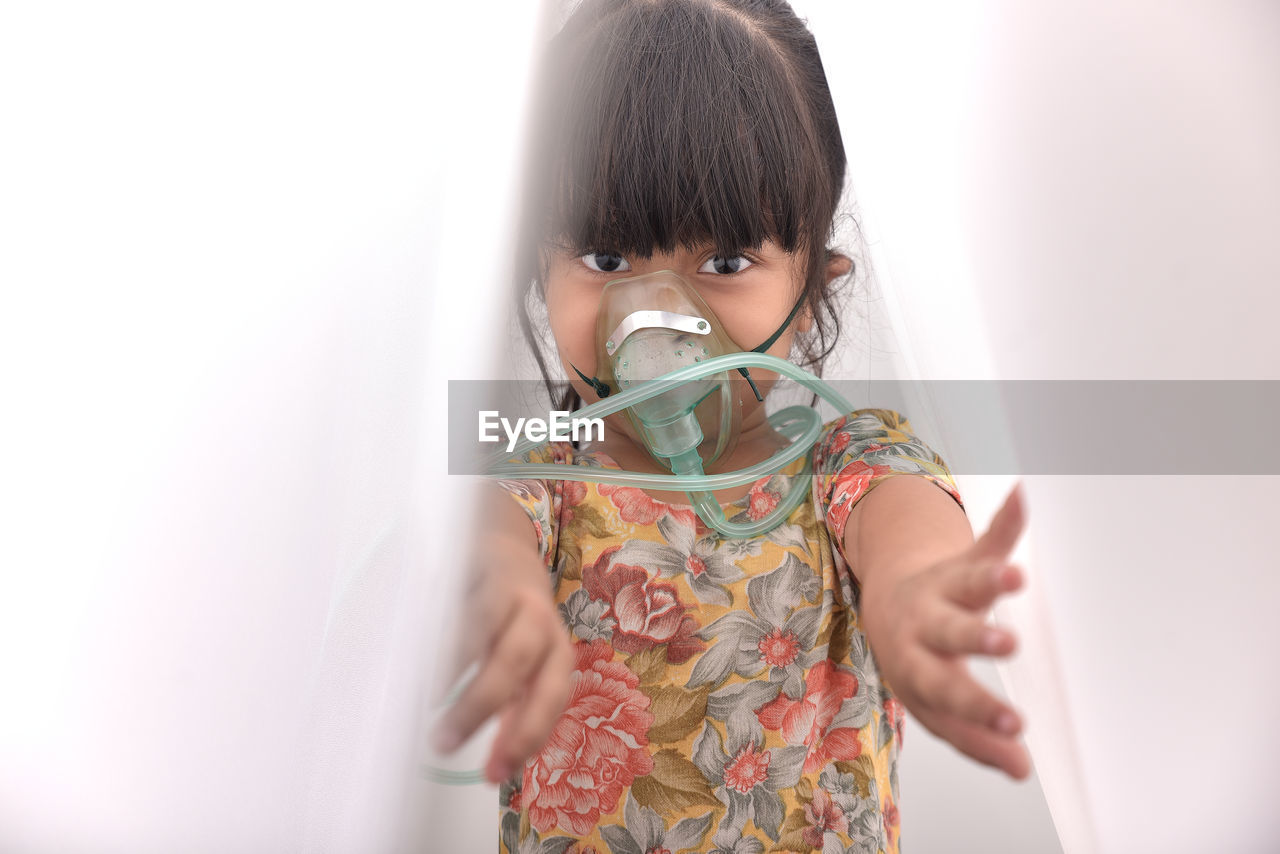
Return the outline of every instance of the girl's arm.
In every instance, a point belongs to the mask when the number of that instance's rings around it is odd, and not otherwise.
[[[861,587],[861,619],[881,672],[892,691],[927,729],[970,756],[1022,780],[1030,773],[1029,756],[1015,737],[1022,727],[1016,711],[989,692],[970,675],[963,659],[966,654],[1008,655],[1017,645],[1012,633],[986,626],[984,616],[997,596],[1020,587],[1021,573],[1006,561],[1023,527],[1021,492],[1015,488],[985,534],[976,543],[964,512],[948,494],[923,477],[899,476],[886,479],[853,507],[844,532],[845,554]]]
[[[865,587],[868,575],[884,578],[897,578],[938,562],[970,547],[975,541],[967,516],[951,496],[926,479],[912,476],[889,477],[854,505],[845,528],[845,553],[852,562],[851,568],[857,580]]]
[[[542,747],[567,701],[574,658],[569,637],[554,605],[551,584],[527,515],[510,495],[495,485],[485,483],[478,521],[477,547],[459,626],[462,630],[460,664],[478,663],[477,673],[441,723],[436,739],[437,748],[447,753],[466,741],[485,720],[497,714],[501,722],[486,768],[486,775],[492,783],[508,779],[529,756]]]

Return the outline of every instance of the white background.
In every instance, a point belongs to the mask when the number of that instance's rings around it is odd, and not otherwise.
[[[475,11],[402,4],[29,4],[0,11],[0,412],[0,851],[386,851],[412,756],[418,682],[432,669],[455,556],[433,531],[457,529],[466,487],[444,476],[437,419],[447,379],[486,377],[498,358],[500,258],[529,44],[541,25],[534,4],[512,2]],[[796,4],[817,31],[841,117],[854,182],[900,358],[881,367],[891,375],[936,378],[1275,379],[1278,260],[1267,244],[1280,228],[1280,17],[1272,3],[988,3],[973,4]],[[1068,852],[1262,850],[1275,835],[1275,669],[1274,478],[1036,478],[1025,555],[1039,592],[1003,614],[1027,642],[1006,676],[1027,716],[1038,773]],[[1055,851],[1054,831],[1037,783],[1016,785],[959,758],[909,721],[902,771],[904,835],[912,851]],[[410,811],[432,836],[423,848],[492,850],[493,790],[445,793],[425,787],[408,791]],[[1196,412],[1206,440],[1188,453],[1232,453],[1230,413]],[[1005,482],[962,481],[976,527],[994,510]],[[1127,441],[1121,414],[1098,413],[1089,441]]]

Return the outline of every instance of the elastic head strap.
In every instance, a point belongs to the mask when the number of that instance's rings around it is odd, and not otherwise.
[[[776,341],[795,318],[803,305],[804,297],[803,292],[796,302],[788,316],[777,330],[763,343],[749,352],[765,353]],[[740,373],[748,382],[759,402],[763,402],[763,398],[754,381],[748,373],[748,368],[738,368]]]
[[[778,329],[763,343],[749,352],[765,353],[776,341],[796,317],[803,305],[804,297],[803,292],[798,299],[787,317]]]
[[[593,377],[586,377],[581,371],[571,364],[571,366],[581,379],[589,385],[593,389],[600,399],[608,397],[611,391],[608,385],[602,381]]]

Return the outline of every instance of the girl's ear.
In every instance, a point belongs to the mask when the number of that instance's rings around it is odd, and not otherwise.
[[[852,260],[847,256],[833,252],[829,252],[826,270],[826,281],[828,286],[836,279],[846,275],[852,270],[853,266]]]

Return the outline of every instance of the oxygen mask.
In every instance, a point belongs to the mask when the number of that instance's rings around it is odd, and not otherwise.
[[[809,493],[811,466],[808,454],[821,432],[821,419],[815,408],[800,406],[787,407],[767,417],[771,426],[791,442],[767,459],[737,471],[709,474],[705,470],[734,450],[741,427],[745,385],[760,403],[764,399],[749,372],[750,367],[764,368],[799,381],[832,404],[842,414],[853,410],[846,400],[814,375],[765,352],[793,320],[803,303],[799,299],[776,333],[754,350],[746,353],[733,341],[697,291],[671,269],[609,282],[602,293],[597,319],[597,376],[589,377],[573,367],[602,400],[572,414],[578,419],[595,419],[623,411],[650,455],[672,474],[665,475],[581,466],[541,465],[510,462],[511,454],[523,454],[539,443],[526,441],[487,469],[488,476],[503,478],[543,478],[584,481],[685,492],[703,522],[724,537],[752,537],[778,526]],[[784,498],[763,518],[738,523],[728,520],[712,491],[750,484],[776,473],[800,457],[806,457],[805,469]]]
[[[624,391],[679,370],[738,350],[704,300],[674,272],[662,271],[643,276],[613,281],[603,290],[597,322],[597,349],[600,378],[591,384]],[[624,411],[640,439],[654,459],[670,470],[704,468],[734,450],[742,421],[742,403],[727,370],[713,375],[691,381],[633,405]]]

